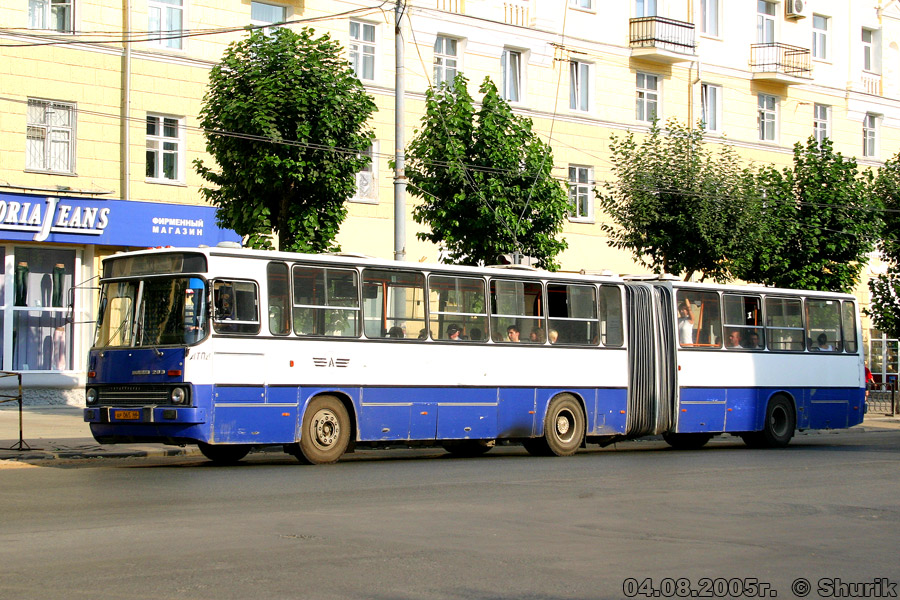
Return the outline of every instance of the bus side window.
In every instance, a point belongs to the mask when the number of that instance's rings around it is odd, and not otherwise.
[[[856,325],[856,313],[855,304],[851,301],[844,301],[842,305],[842,314],[844,350],[849,353],[857,353]]]
[[[285,263],[273,263],[267,264],[267,286],[269,330],[274,335],[286,335],[290,332],[289,303],[288,268]]]
[[[840,302],[836,300],[828,300],[807,298],[806,303],[806,334],[809,351],[826,352],[835,352],[841,350],[841,329]]]
[[[214,283],[213,293],[215,309],[214,314],[214,325],[217,332],[252,334],[259,333],[258,293],[256,283],[248,281],[226,280],[219,280]]]
[[[623,311],[622,304],[622,292],[620,287],[604,285],[600,289],[600,338],[603,345],[609,347],[620,347],[624,345]]]
[[[418,272],[371,269],[365,269],[363,273],[363,293],[364,297],[363,314],[365,336],[371,338],[414,340],[419,339],[420,332],[425,328],[425,311],[426,307],[424,274]]]
[[[550,340],[553,344],[597,345],[599,340],[598,325],[598,306],[595,286],[589,285],[581,285],[558,283],[548,283],[547,288]]]
[[[687,347],[720,348],[722,344],[722,328],[719,298],[718,294],[714,292],[704,292],[693,290],[679,290],[677,296],[678,318],[678,334],[680,346]]]
[[[294,332],[298,335],[309,336],[359,337],[359,296],[358,275],[356,270],[315,266],[294,265],[292,269],[293,285],[293,300],[292,317]]]
[[[803,327],[801,303],[800,298],[787,298],[767,297],[765,301],[766,315],[766,329],[769,350],[786,351],[803,351],[806,344],[804,340],[805,334]]]

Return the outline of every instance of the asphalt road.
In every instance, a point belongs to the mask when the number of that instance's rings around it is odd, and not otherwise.
[[[499,448],[478,459],[456,459],[438,450],[359,452],[332,466],[307,467],[279,454],[255,454],[237,467],[218,467],[195,457],[84,460],[0,470],[0,599],[266,599],[397,598],[502,599],[625,598],[625,579],[644,584],[642,594],[662,586],[660,598],[679,592],[725,598],[726,585],[740,586],[744,596],[795,598],[798,577],[810,581],[812,598],[822,597],[822,586],[881,581],[877,594],[900,580],[897,551],[900,534],[900,431],[844,433],[800,436],[785,450],[750,450],[731,437],[698,451],[675,451],[656,441],[630,442],[611,449],[585,451],[568,459],[528,457],[520,447]]]

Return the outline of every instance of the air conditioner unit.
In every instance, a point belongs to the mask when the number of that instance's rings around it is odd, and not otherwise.
[[[808,12],[807,5],[807,0],[785,0],[785,14],[786,18],[798,19],[806,17]]]

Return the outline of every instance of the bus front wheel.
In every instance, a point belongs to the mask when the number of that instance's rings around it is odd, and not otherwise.
[[[740,436],[748,446],[755,448],[779,448],[786,447],[793,436],[796,425],[796,418],[792,403],[786,397],[778,396],[770,400],[767,407],[764,425],[761,431],[745,433]]]
[[[233,464],[241,460],[250,452],[250,445],[221,444],[217,445],[199,442],[198,445],[200,451],[206,458],[215,463],[220,464]]]
[[[544,437],[524,440],[523,445],[530,454],[538,456],[569,456],[574,454],[581,445],[585,434],[585,418],[579,402],[575,397],[567,394],[554,398],[549,404],[544,423]]]
[[[342,403],[336,398],[332,396],[320,396],[311,401],[304,414],[300,439],[296,456],[301,462],[312,464],[327,464],[336,462],[344,453],[349,445],[351,428],[348,412]]]

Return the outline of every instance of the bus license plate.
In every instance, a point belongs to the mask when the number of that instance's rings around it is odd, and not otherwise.
[[[142,411],[136,410],[113,410],[113,420],[141,420]]]

